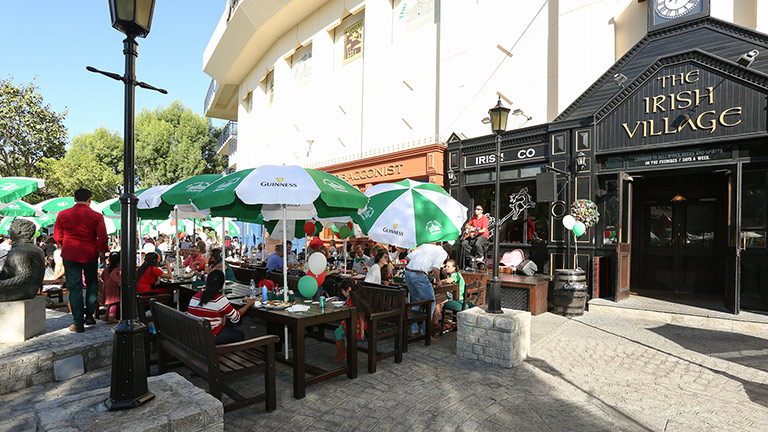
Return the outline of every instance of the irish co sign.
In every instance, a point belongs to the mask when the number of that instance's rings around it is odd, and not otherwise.
[[[525,162],[532,159],[540,159],[546,157],[547,146],[543,144],[541,145],[529,146],[505,150],[501,152],[501,163],[505,164]],[[465,168],[469,168],[492,165],[496,163],[496,157],[495,152],[476,155],[465,156]]]

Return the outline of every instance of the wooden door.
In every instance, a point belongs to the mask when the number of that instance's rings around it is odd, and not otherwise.
[[[615,301],[620,301],[630,297],[631,243],[632,223],[631,209],[632,211],[632,180],[630,176],[623,172],[619,172],[618,177],[619,211],[618,220],[619,224],[618,231],[617,260],[616,283],[615,281],[616,290]]]

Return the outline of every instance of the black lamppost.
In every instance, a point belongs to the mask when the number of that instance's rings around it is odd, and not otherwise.
[[[123,194],[120,198],[121,206],[121,294],[120,298],[121,320],[114,329],[110,396],[104,403],[110,411],[137,407],[154,398],[154,394],[148,391],[147,378],[148,366],[146,362],[144,347],[144,338],[147,328],[137,319],[136,304],[136,259],[137,247],[136,240],[137,198],[134,192],[135,179],[134,144],[135,85],[167,94],[165,90],[156,88],[145,83],[136,81],[135,72],[135,60],[138,55],[136,37],[146,37],[150,30],[155,0],[109,0],[112,27],[125,34],[123,53],[125,57],[125,72],[123,76],[113,73],[102,71],[89,66],[87,70],[105,75],[113,79],[123,82],[125,86],[124,109],[124,175]]]
[[[488,303],[487,312],[489,313],[498,314],[502,313],[500,301],[499,256],[499,228],[500,184],[501,137],[501,134],[506,131],[506,127],[508,116],[510,109],[502,106],[499,95],[497,105],[489,110],[492,130],[496,135],[495,170],[494,216],[495,220],[493,231],[494,244],[493,255],[493,272],[490,284],[487,303]]]

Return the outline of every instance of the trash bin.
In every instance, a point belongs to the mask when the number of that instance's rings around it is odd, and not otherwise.
[[[558,269],[554,271],[556,275],[555,282],[555,286],[553,290],[553,313],[565,316],[579,316],[583,315],[586,304],[587,296],[587,290],[586,275],[584,271],[580,269]]]

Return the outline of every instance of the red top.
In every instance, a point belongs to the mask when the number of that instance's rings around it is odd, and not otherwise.
[[[202,272],[205,268],[205,258],[202,254],[198,254],[198,256],[194,258],[190,254],[183,262],[183,267],[189,267],[195,269]]]
[[[475,217],[471,218],[468,224],[470,227],[479,228],[484,228],[484,231],[480,234],[489,239],[489,234],[488,229],[489,223],[488,219],[485,215],[481,215],[479,218]]]
[[[158,276],[162,275],[164,272],[163,270],[157,267],[151,267],[146,270],[138,280],[136,284],[137,293],[152,291],[154,283],[157,281]]]
[[[108,253],[108,239],[104,222],[102,215],[93,210],[86,204],[77,203],[72,208],[61,211],[58,215],[54,227],[54,240],[62,246],[62,259],[82,263],[92,262],[99,257],[99,252]]]

